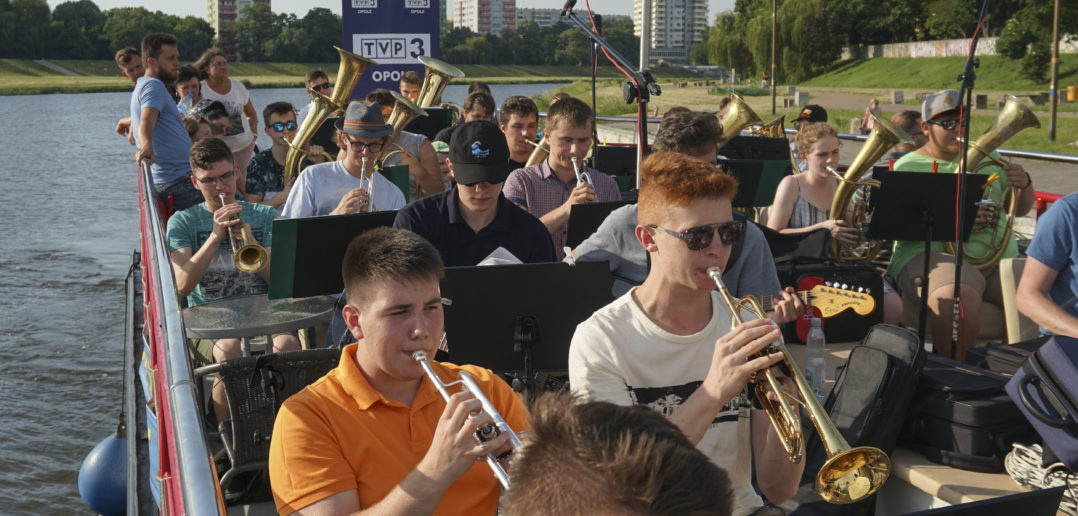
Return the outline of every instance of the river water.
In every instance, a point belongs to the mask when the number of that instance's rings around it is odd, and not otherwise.
[[[129,92],[62,95],[0,96],[0,357],[0,513],[32,515],[89,513],[77,491],[77,471],[87,452],[117,427],[121,406],[124,320],[124,280],[132,253],[138,243],[136,168],[133,161],[134,148],[112,131],[117,119],[129,113]],[[300,107],[306,98],[301,88],[251,90],[252,101],[258,112],[273,101],[286,100]],[[492,93],[499,104],[509,94],[531,95],[548,92],[561,84],[492,85]],[[466,85],[449,85],[443,99],[461,103],[466,95]],[[260,131],[259,146],[268,146],[269,138]]]

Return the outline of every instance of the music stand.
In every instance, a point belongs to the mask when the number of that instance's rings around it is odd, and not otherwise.
[[[957,215],[955,210],[958,188],[958,175],[894,171],[880,174],[875,178],[881,181],[880,190],[871,196],[870,206],[875,206],[866,236],[870,239],[887,240],[923,241],[925,245],[923,256],[924,274],[921,296],[920,318],[918,332],[920,340],[924,342],[927,313],[928,277],[930,259],[929,254],[931,242],[944,242],[957,240],[955,233]],[[964,182],[966,198],[975,204],[988,177],[984,175],[971,174]],[[967,242],[972,231],[977,209],[967,210],[961,230],[961,239]]]
[[[427,116],[421,116],[417,117],[404,126],[406,127],[402,130],[426,136],[429,140],[433,140],[438,133],[443,129],[451,125],[451,114],[448,109],[435,107],[426,107],[422,109],[427,112]]]
[[[575,264],[556,263],[446,268],[446,277],[441,281],[441,295],[448,300],[445,307],[445,321],[448,344],[448,361],[459,364],[476,364],[498,372],[523,372],[523,381],[514,380],[514,389],[520,391],[544,382],[534,382],[537,374],[563,374],[567,371],[569,346],[576,325],[613,300],[610,291],[609,266],[605,261]]]
[[[734,136],[718,151],[721,155],[731,159],[769,160],[790,162],[790,152],[789,141],[785,138],[753,136]]]
[[[573,249],[593,234],[612,211],[632,202],[622,200],[620,201],[594,202],[571,205],[570,214],[567,224],[567,233],[566,246]]]
[[[335,124],[339,117],[328,117],[315,132],[311,138],[310,143],[322,146],[330,155],[336,157],[340,149],[336,142],[336,132]]]
[[[372,213],[360,213],[336,216],[323,216],[274,220],[272,225],[273,243],[271,250],[271,265],[268,298],[272,299],[337,294],[343,291],[341,265],[347,247],[356,236],[370,229],[378,227],[392,227],[397,211],[380,211]]]
[[[759,206],[770,206],[773,202],[777,187],[783,178],[787,175],[789,161],[766,160],[719,159],[717,163],[729,171],[738,181],[737,192],[732,202],[733,208],[751,208]]]

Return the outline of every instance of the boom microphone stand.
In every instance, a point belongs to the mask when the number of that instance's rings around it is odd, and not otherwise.
[[[972,94],[976,77],[974,70],[979,66],[979,59],[975,57],[976,46],[980,36],[980,30],[986,18],[989,0],[984,0],[979,18],[980,22],[973,35],[964,71],[957,78],[961,83],[959,96],[963,103],[961,111],[961,145],[959,157],[961,165],[959,172],[957,209],[958,221],[964,220],[966,211],[966,190],[964,186],[970,165],[965,158],[968,154],[969,144],[969,129],[972,105]],[[960,306],[962,265],[964,257],[964,241],[960,236],[959,227],[956,222],[955,231],[955,249],[954,264],[955,268],[954,291],[954,300],[952,318],[952,335],[951,358],[955,359],[960,339],[961,311]],[[924,252],[928,253],[930,249],[926,247]],[[929,273],[925,270],[925,279]],[[927,288],[927,280],[923,288]]]
[[[563,8],[561,16],[582,29],[597,44],[603,49],[605,53],[630,80],[623,89],[623,96],[627,104],[636,99],[638,106],[638,126],[640,134],[640,139],[637,151],[636,186],[640,187],[640,174],[641,166],[647,147],[647,104],[651,95],[659,96],[662,91],[648,70],[637,70],[633,65],[612,47],[587,24],[574,14],[571,9],[576,5],[576,0],[567,0]],[[647,37],[646,32],[642,37]]]

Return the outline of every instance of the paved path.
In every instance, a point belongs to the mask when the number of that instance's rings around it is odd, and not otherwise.
[[[81,76],[77,73],[44,59],[34,61],[38,64],[53,70],[59,73],[69,76]]]

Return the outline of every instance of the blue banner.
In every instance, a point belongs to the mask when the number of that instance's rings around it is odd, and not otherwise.
[[[383,88],[398,92],[400,78],[407,70],[414,70],[422,76],[425,68],[417,60],[418,56],[425,55],[439,57],[439,35],[441,16],[438,0],[342,0],[343,43],[342,48],[377,62],[366,71],[354,90],[354,98],[364,98],[372,89]]]

